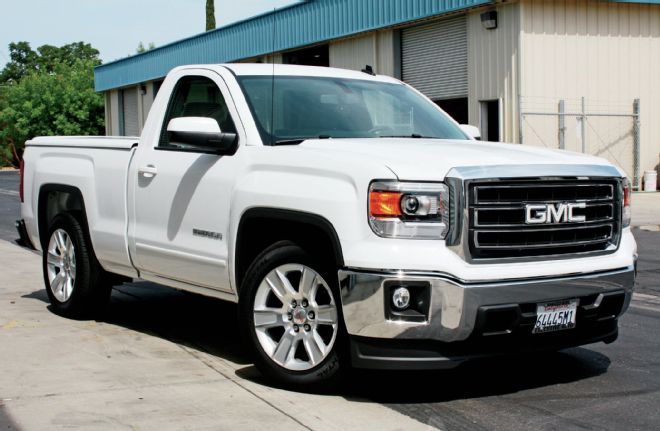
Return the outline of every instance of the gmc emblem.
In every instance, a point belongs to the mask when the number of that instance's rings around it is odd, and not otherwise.
[[[585,222],[586,220],[585,215],[574,215],[572,211],[576,208],[580,208],[582,209],[586,207],[586,203],[561,203],[557,204],[530,204],[526,205],[526,211],[525,224],[563,223],[576,223]]]

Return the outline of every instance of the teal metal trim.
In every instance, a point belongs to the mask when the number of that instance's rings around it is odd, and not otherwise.
[[[101,65],[95,68],[95,87],[97,92],[161,78],[178,65],[222,63],[300,47],[376,29],[387,27],[486,4],[493,3],[493,0],[308,0],[224,27],[159,47],[141,54]]]

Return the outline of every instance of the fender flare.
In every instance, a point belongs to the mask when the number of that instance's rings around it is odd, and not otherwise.
[[[81,206],[82,218],[80,222],[89,235],[89,230],[84,198],[80,189],[70,185],[54,183],[42,184],[39,190],[37,209],[37,224],[40,242],[44,250],[48,242],[47,234],[48,230],[47,215],[48,206],[46,200],[49,192],[60,192],[67,193],[76,197],[79,201]],[[93,245],[91,244],[93,250]]]
[[[330,241],[332,246],[332,254],[334,257],[336,265],[340,268],[344,266],[344,259],[340,240],[336,231],[332,223],[324,217],[317,214],[294,210],[268,207],[254,207],[245,211],[242,215],[236,232],[235,243],[233,272],[236,281],[238,273],[244,264],[238,262],[238,257],[242,255],[243,249],[246,244],[241,239],[246,222],[256,219],[267,219],[303,224],[319,229],[322,233],[326,235]]]

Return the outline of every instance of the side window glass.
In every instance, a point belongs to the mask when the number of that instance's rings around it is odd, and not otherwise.
[[[236,129],[224,99],[217,85],[210,78],[195,76],[189,76],[179,80],[170,99],[161,131],[159,142],[159,147],[171,147],[166,129],[171,119],[182,117],[206,117],[216,120],[222,132],[231,133],[236,133]]]

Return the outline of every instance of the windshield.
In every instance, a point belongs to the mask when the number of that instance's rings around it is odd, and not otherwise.
[[[273,76],[244,76],[238,78],[245,94],[265,144],[290,143],[303,139],[330,138],[363,138],[406,137],[452,139],[464,140],[468,139],[457,125],[427,100],[406,86],[401,84],[352,79],[293,76],[276,76],[273,83]]]

